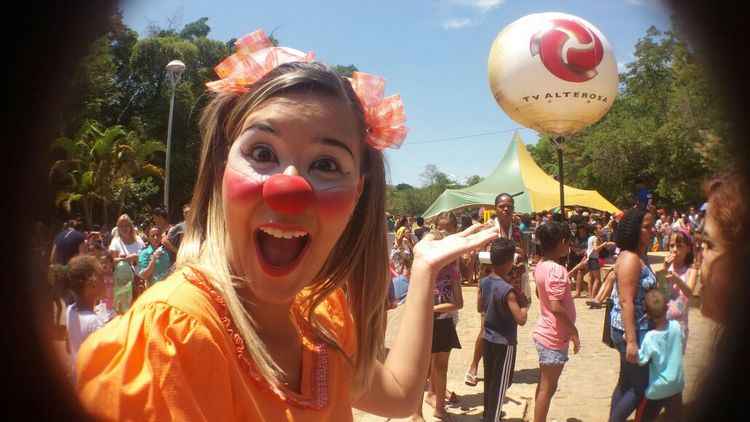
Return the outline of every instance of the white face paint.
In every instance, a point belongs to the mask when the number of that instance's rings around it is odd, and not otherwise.
[[[359,128],[349,105],[336,98],[314,94],[288,94],[268,99],[247,117],[241,134],[231,145],[223,180],[223,203],[231,249],[231,264],[235,272],[244,275],[254,299],[262,302],[287,303],[317,275],[346,226],[356,205],[362,184],[360,169],[362,149]],[[310,186],[315,198],[295,212],[285,212],[268,200],[270,177],[282,174]]]

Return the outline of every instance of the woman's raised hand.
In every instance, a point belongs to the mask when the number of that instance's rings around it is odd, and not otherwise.
[[[430,269],[436,271],[453,261],[457,259],[463,254],[480,248],[499,236],[499,229],[491,223],[475,224],[465,230],[438,240],[428,234],[419,242],[414,247],[414,265],[424,265]]]
[[[674,260],[675,256],[674,254],[670,252],[665,258],[665,265],[667,266],[671,265]]]

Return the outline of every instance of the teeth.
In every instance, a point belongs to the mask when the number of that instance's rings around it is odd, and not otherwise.
[[[278,238],[291,239],[293,238],[306,236],[308,233],[303,231],[291,230],[284,230],[276,228],[270,227],[260,227],[260,230],[269,235]]]

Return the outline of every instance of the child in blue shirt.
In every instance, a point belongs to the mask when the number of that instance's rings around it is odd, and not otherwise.
[[[682,421],[682,392],[684,388],[683,357],[683,335],[680,325],[677,321],[668,321],[666,317],[667,304],[663,294],[657,289],[652,289],[646,293],[645,299],[646,311],[653,324],[654,328],[646,333],[639,349],[638,360],[639,365],[649,365],[649,382],[642,405],[642,421],[654,421],[661,411],[665,409],[665,420]]]
[[[491,244],[490,253],[492,272],[480,281],[480,294],[478,306],[484,311],[482,355],[485,379],[484,386],[484,421],[499,421],[502,416],[501,408],[507,390],[511,385],[515,364],[517,337],[517,327],[526,323],[529,303],[506,280],[514,264],[515,244],[512,240],[502,238],[496,240]]]
[[[400,274],[393,278],[389,286],[389,304],[388,308],[391,309],[395,308],[405,302],[408,291],[409,284],[410,270],[412,260],[410,256],[407,256],[402,262],[402,268]]]

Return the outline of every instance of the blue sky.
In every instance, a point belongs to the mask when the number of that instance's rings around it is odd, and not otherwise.
[[[492,97],[487,80],[487,57],[493,40],[506,25],[528,14],[555,11],[576,15],[592,23],[603,32],[613,47],[619,66],[631,61],[635,43],[652,24],[660,29],[668,29],[670,13],[656,0],[552,1],[517,0],[349,1],[329,0],[323,1],[149,0],[132,0],[121,5],[127,25],[143,34],[150,23],[168,27],[170,21],[178,28],[201,17],[208,17],[212,39],[226,40],[244,35],[258,28],[273,32],[283,45],[306,51],[314,51],[319,61],[330,64],[355,65],[362,71],[386,77],[386,95],[399,92],[404,100],[410,133],[401,149],[387,151],[391,183],[421,184],[420,174],[427,164],[435,164],[442,171],[461,181],[474,174],[485,176],[494,169],[518,125],[505,115]],[[519,133],[527,144],[535,143],[538,136],[533,130],[521,129]],[[465,136],[501,132],[490,135]]]

